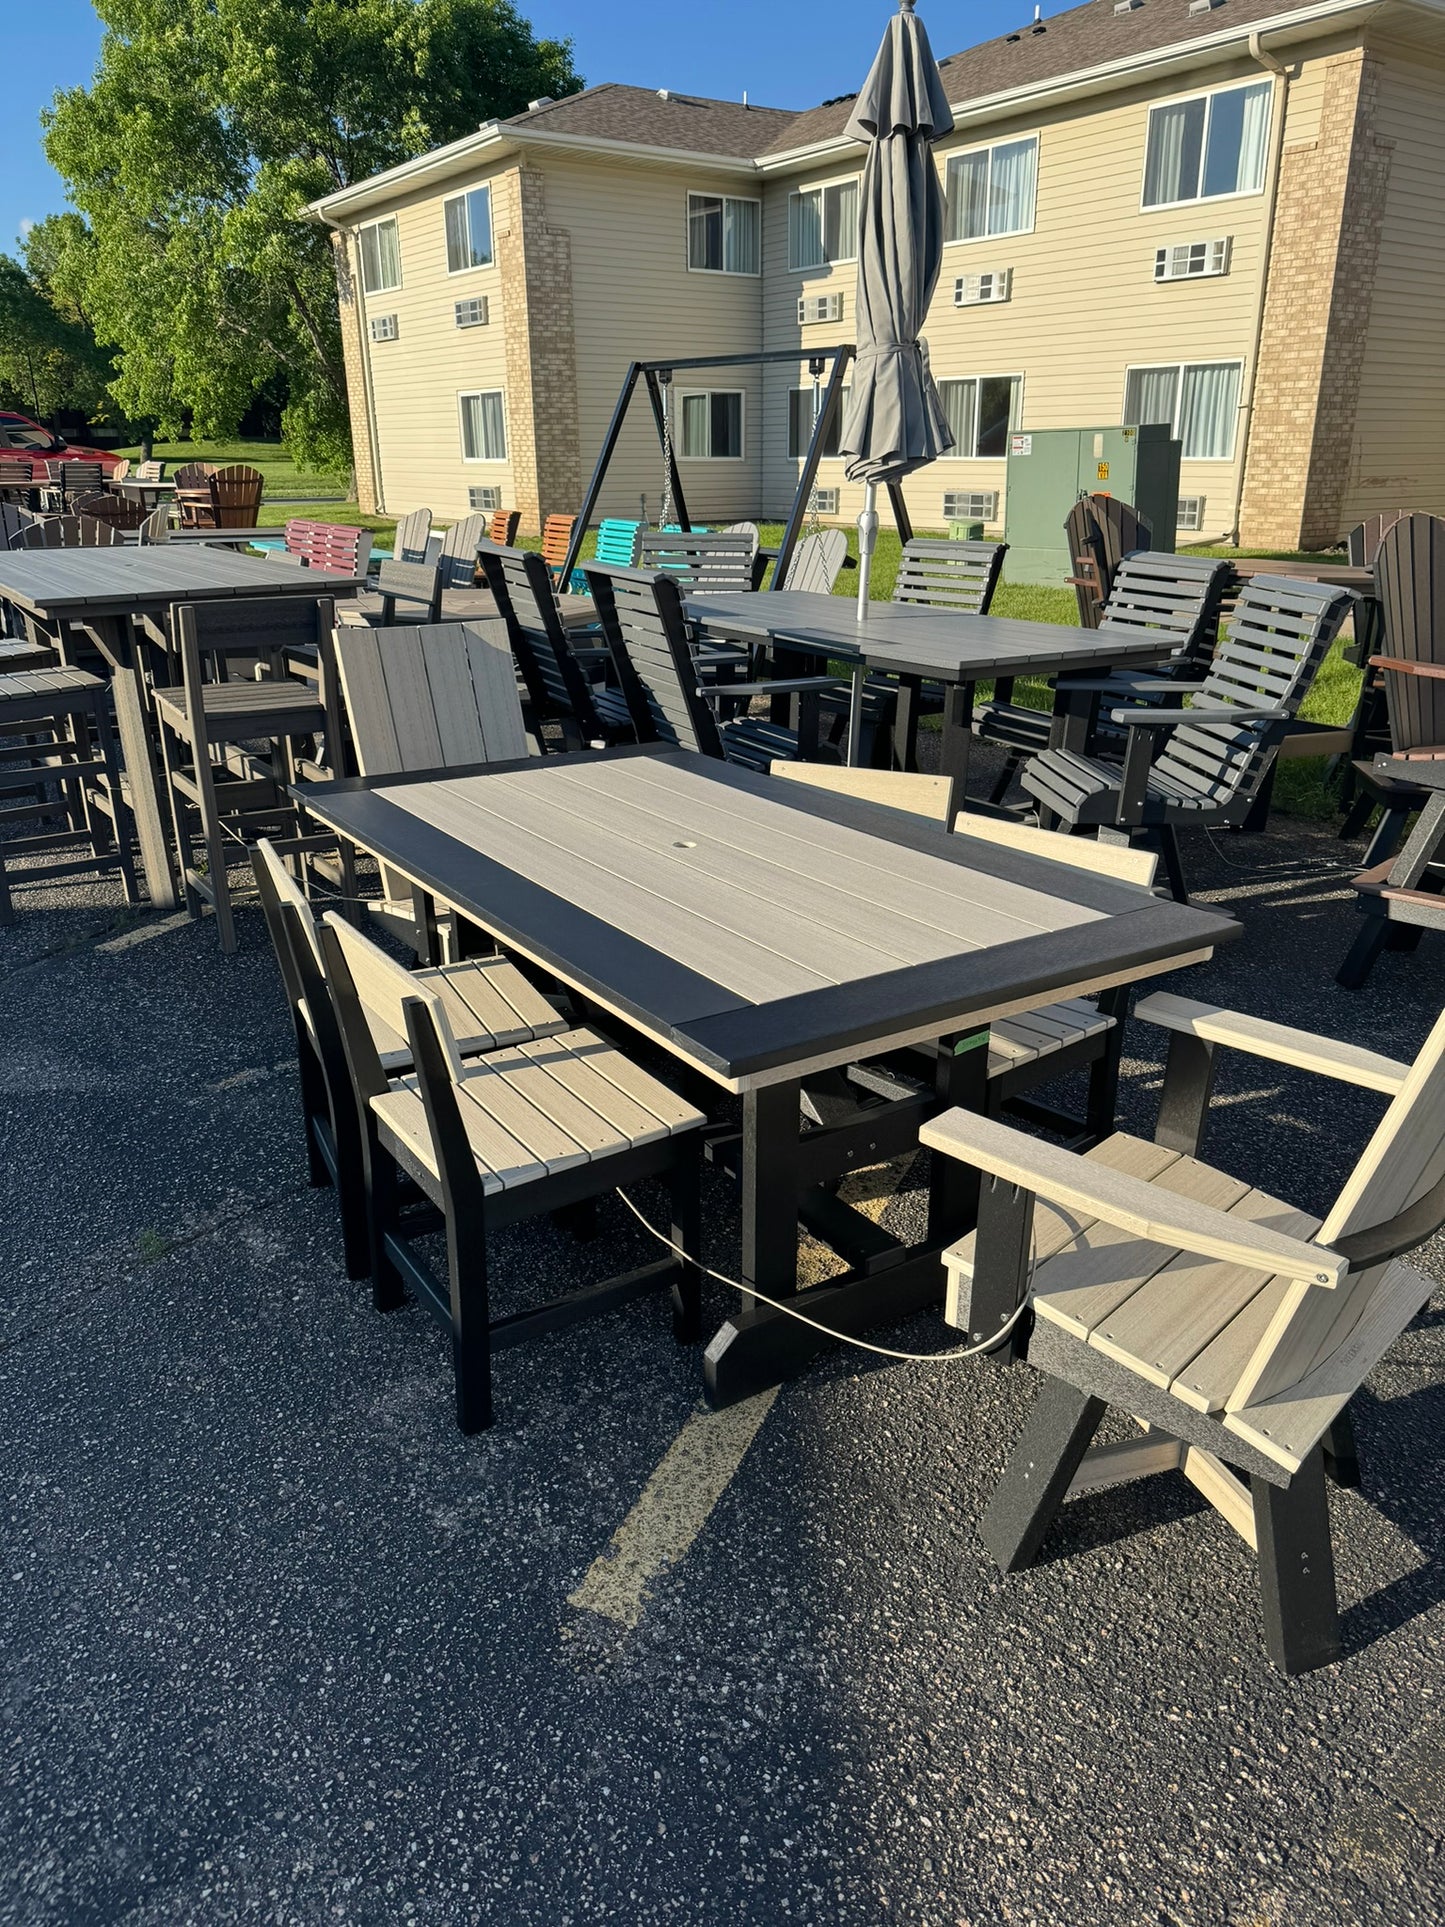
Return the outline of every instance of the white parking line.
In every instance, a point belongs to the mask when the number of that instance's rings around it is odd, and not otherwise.
[[[127,931],[119,936],[96,945],[96,951],[103,953],[115,953],[120,952],[180,928],[194,920],[186,910],[152,923],[148,923]]]
[[[605,1552],[595,1560],[568,1603],[579,1610],[591,1612],[631,1630],[640,1622],[650,1586],[662,1573],[682,1561],[740,1465],[778,1393],[772,1387],[750,1399],[716,1412],[701,1408],[690,1417],[670,1447]]]

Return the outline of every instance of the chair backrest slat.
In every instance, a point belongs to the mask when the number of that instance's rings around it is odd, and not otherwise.
[[[753,562],[757,547],[757,531],[745,531],[696,532],[642,531],[638,546],[638,568],[648,572],[666,572],[684,583],[687,594],[745,593],[753,588]]]
[[[174,472],[172,479],[178,490],[204,488],[214,465],[201,461],[193,461],[181,465]]]
[[[599,525],[595,547],[595,558],[600,564],[620,568],[632,568],[636,563],[638,542],[643,527],[640,523],[608,518]]]
[[[287,552],[303,557],[309,567],[331,569],[350,574],[364,574],[370,552],[372,535],[367,530],[294,518],[285,523],[284,542]]]
[[[1274,751],[1308,692],[1319,667],[1353,602],[1351,592],[1312,581],[1259,575],[1244,586],[1228,628],[1215,653],[1195,704],[1201,708],[1279,709],[1283,719],[1275,722],[1188,724],[1173,730],[1154,767],[1154,779],[1175,780],[1190,792],[1218,801],[1253,798],[1273,762]]]
[[[1367,516],[1345,536],[1348,563],[1355,567],[1372,568],[1384,536],[1399,518],[1416,512],[1409,509],[1392,509]]]
[[[482,515],[471,515],[453,524],[444,534],[439,560],[442,590],[472,590],[475,585],[478,546],[486,538],[488,518]]]
[[[33,513],[17,504],[0,502],[0,550],[23,547],[20,536],[39,519]]]
[[[22,532],[19,545],[28,548],[71,548],[123,545],[125,537],[121,530],[89,516],[68,513],[37,520]]]
[[[134,479],[149,482],[158,482],[164,479],[166,464],[164,460],[152,459],[140,463],[134,473]]]
[[[52,483],[59,484],[68,507],[73,498],[89,495],[104,488],[105,478],[105,465],[100,462],[78,461],[61,461],[50,465]]]
[[[576,516],[555,514],[545,517],[542,535],[541,554],[549,569],[559,569],[565,560],[576,524]]]
[[[526,757],[528,750],[506,625],[498,616],[474,621],[375,629],[344,625],[336,631],[335,644],[339,678],[352,728],[352,740],[361,774],[374,776],[433,768],[472,766]]]
[[[604,632],[616,662],[639,741],[657,740],[720,759],[724,752],[716,720],[698,686],[678,582],[668,574],[628,570],[604,570],[587,563],[584,568]]]
[[[1153,529],[1130,504],[1111,495],[1084,494],[1073,504],[1064,523],[1081,626],[1097,627],[1120,564],[1126,555],[1152,548]]]
[[[144,506],[137,500],[116,494],[102,492],[78,498],[73,505],[74,513],[104,522],[125,532],[139,528],[146,518]]]
[[[820,531],[804,538],[797,544],[789,564],[784,586],[788,589],[830,594],[847,558],[848,544],[846,532],[835,528]]]
[[[407,1036],[406,1003],[420,997],[433,1009],[449,1066],[458,1081],[463,1074],[459,1050],[439,1000],[400,963],[332,911],[322,920],[323,952],[328,960],[328,979],[333,974],[329,963],[339,955],[344,975],[365,1012],[404,1041]],[[356,1034],[342,1019],[350,1049]]]
[[[988,613],[1008,544],[915,538],[904,545],[893,592],[894,602],[913,602],[953,608],[966,613]]]
[[[214,469],[208,479],[211,502],[213,525],[219,528],[243,528],[255,526],[264,493],[264,477],[260,471],[246,464],[229,464]]]
[[[1399,515],[1382,535],[1374,560],[1375,585],[1382,616],[1383,642],[1378,654],[1436,666],[1445,662],[1445,519],[1415,512]],[[1392,749],[1398,754],[1417,749],[1445,749],[1445,680],[1384,670]]]
[[[1228,560],[1180,556],[1172,553],[1146,551],[1124,557],[1119,563],[1098,626],[1105,631],[1165,630],[1174,647],[1169,672],[1184,676],[1203,671],[1216,646],[1222,601],[1232,574]]]
[[[34,477],[34,466],[30,461],[8,458],[0,458],[0,486],[18,487],[30,483]]]
[[[383,624],[389,623],[397,601],[424,604],[430,620],[438,620],[442,592],[440,565],[391,557],[383,560],[377,570],[374,584],[383,601],[382,616]]]
[[[573,652],[559,616],[550,574],[542,557],[535,552],[499,547],[483,542],[478,555],[501,618],[506,622],[510,642],[532,705],[539,719],[574,718],[583,741],[596,740],[601,728],[589,684]]]
[[[429,508],[423,507],[412,511],[398,520],[393,541],[393,554],[396,559],[409,562],[425,562],[433,514]]]
[[[493,513],[487,528],[488,539],[498,546],[510,546],[515,542],[520,523],[520,511],[516,510],[499,509]]]
[[[138,528],[138,539],[141,546],[167,541],[170,535],[170,511],[168,506],[162,504],[145,516]]]

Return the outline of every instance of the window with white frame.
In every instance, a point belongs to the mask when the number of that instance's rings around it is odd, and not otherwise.
[[[393,290],[401,286],[401,268],[397,222],[393,216],[360,226],[358,232],[364,293],[371,294]]]
[[[843,181],[790,194],[788,206],[788,258],[790,271],[809,270],[856,259],[857,245],[859,183],[856,176]]]
[[[1007,453],[1008,434],[1018,423],[1021,404],[1022,376],[981,376],[937,382],[944,413],[954,437],[954,446],[946,453],[950,459],[1003,458]]]
[[[810,387],[789,390],[788,454],[790,459],[801,459],[807,455],[815,424],[814,392]],[[846,385],[842,390],[839,407],[824,439],[821,451],[822,458],[831,459],[839,456],[841,428],[850,392]],[[823,399],[821,393],[817,399],[817,408],[821,411]]]
[[[1028,232],[1033,228],[1038,156],[1038,137],[1028,137],[948,157],[945,173],[945,240],[958,241]]]
[[[691,271],[756,276],[761,272],[761,209],[758,200],[689,192],[687,199],[688,239],[688,266]]]
[[[1145,208],[1258,192],[1263,188],[1273,84],[1262,82],[1162,104],[1150,109],[1142,202]]]
[[[679,396],[680,424],[678,452],[685,459],[741,459],[743,452],[744,395],[741,391],[716,390],[684,393]]]
[[[482,186],[467,193],[447,199],[444,203],[448,272],[454,274],[493,264],[493,247],[490,186]]]
[[[1180,441],[1183,460],[1227,460],[1233,458],[1242,366],[1238,361],[1134,367],[1127,370],[1123,420],[1132,425],[1165,423]]]
[[[463,459],[468,462],[506,461],[507,450],[504,399],[502,390],[463,393],[458,396]]]

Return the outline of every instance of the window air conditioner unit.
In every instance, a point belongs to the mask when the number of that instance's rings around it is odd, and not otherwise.
[[[459,328],[466,328],[487,325],[489,320],[489,310],[488,297],[482,296],[458,301],[454,304],[455,325]]]
[[[1179,497],[1176,524],[1177,531],[1202,531],[1205,526],[1205,516],[1206,498],[1200,495]]]
[[[975,521],[993,523],[998,520],[998,491],[985,491],[979,492],[957,491],[944,493],[942,511],[944,520]]]
[[[831,488],[817,488],[813,490],[810,499],[810,506],[812,513],[819,515],[839,513],[840,492],[837,487]]]
[[[1155,281],[1168,281],[1226,275],[1229,271],[1232,237],[1227,236],[1211,240],[1163,247],[1156,251],[1154,274]]]
[[[800,296],[798,302],[798,320],[801,325],[841,321],[843,312],[843,296],[840,291],[820,295]]]
[[[502,508],[502,488],[498,486],[474,486],[468,488],[469,505],[473,510],[494,512]]]
[[[376,342],[395,340],[399,335],[398,320],[396,314],[377,315],[370,319],[370,338]]]
[[[958,276],[955,282],[954,303],[958,306],[1005,302],[1011,298],[1012,268],[1005,270]]]

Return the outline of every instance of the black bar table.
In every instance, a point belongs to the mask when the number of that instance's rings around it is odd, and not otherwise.
[[[1239,932],[1234,919],[1043,859],[952,837],[935,824],[676,751],[648,747],[500,764],[480,773],[450,771],[296,786],[294,793],[320,821],[721,1089],[742,1095],[744,1124],[736,1152],[742,1193],[742,1281],[775,1298],[796,1297],[800,1200],[846,1170],[879,1163],[916,1143],[920,1112],[903,1107],[907,1136],[875,1110],[834,1130],[799,1127],[802,1079],[909,1044],[944,1041],[929,1106],[983,1103],[991,1019],[1197,962]],[[963,1167],[938,1159],[926,1244],[881,1252],[797,1301],[829,1330],[855,1332],[905,1315],[942,1295],[941,1250],[971,1225],[977,1182]],[[781,1380],[828,1342],[795,1320],[748,1299],[707,1349],[707,1391],[719,1405]]]
[[[364,578],[333,571],[301,569],[212,546],[163,543],[153,545],[0,551],[0,598],[49,627],[79,630],[96,646],[111,669],[118,729],[143,867],[152,903],[159,909],[176,907],[175,881],[162,819],[155,749],[136,637],[137,628],[165,644],[165,616],[171,605],[233,597],[344,596],[360,587]]]

